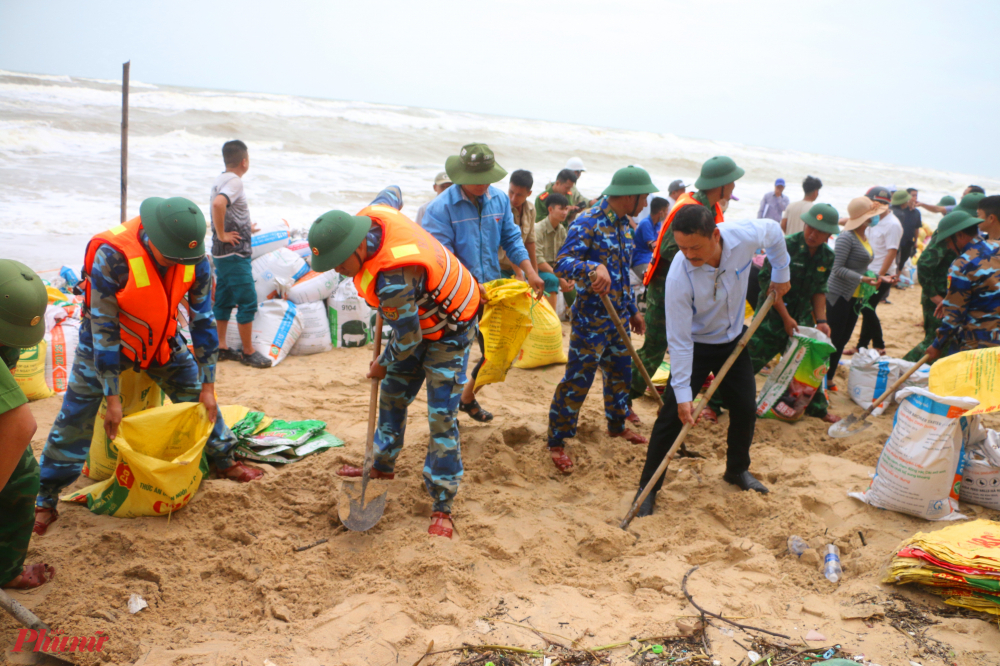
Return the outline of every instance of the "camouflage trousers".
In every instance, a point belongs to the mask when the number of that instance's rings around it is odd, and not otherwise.
[[[902,359],[913,363],[918,361],[926,352],[935,339],[937,334],[937,330],[941,324],[941,320],[934,316],[934,312],[936,308],[935,304],[928,298],[922,296],[921,301],[923,320],[923,326],[925,333],[924,339],[908,352]]]
[[[572,324],[568,360],[564,376],[555,390],[549,414],[548,447],[564,447],[564,440],[575,436],[580,409],[587,395],[599,367],[603,377],[605,414],[611,433],[618,433],[624,429],[628,408],[628,388],[631,381],[631,356],[614,327],[607,331],[607,324],[601,329],[586,319],[575,317]]]
[[[773,317],[769,314],[755,332],[748,344],[748,350],[755,375],[761,371],[774,357],[783,353],[788,345],[789,339],[780,317]],[[821,419],[827,415],[829,407],[826,392],[820,387],[814,395],[812,400],[805,410],[805,414]],[[712,399],[709,406],[719,414],[725,402],[716,394]]]
[[[56,508],[60,491],[78,478],[89,451],[95,427],[95,419],[103,397],[103,387],[96,371],[94,360],[93,337],[89,326],[81,326],[79,341],[69,382],[60,411],[46,442],[41,458],[41,487],[37,500],[37,507]],[[143,371],[155,382],[174,403],[198,401],[201,390],[197,363],[186,347],[174,354],[168,365],[152,366]],[[219,468],[229,468],[234,462],[231,452],[237,440],[221,417],[217,419],[206,445],[206,453],[210,461]]]
[[[459,434],[456,416],[463,387],[466,382],[466,369],[470,349],[476,334],[476,326],[470,326],[466,331],[443,337],[438,341],[423,340],[407,358],[390,364],[380,386],[379,421],[374,440],[374,468],[386,473],[392,473],[404,442],[408,408],[426,380],[430,439],[423,469],[424,483],[434,503],[433,511],[450,513],[463,473]]]
[[[39,468],[29,445],[7,483],[0,491],[0,515],[4,515],[4,520],[0,522],[0,585],[6,584],[21,574],[31,537],[34,520],[34,500],[39,488]]]
[[[646,332],[643,345],[637,352],[649,376],[653,376],[663,361],[667,350],[664,293],[665,279],[658,279],[654,278],[647,287],[646,296],[646,310],[645,314]],[[629,394],[629,402],[643,395],[647,389],[646,382],[633,359],[631,383]]]

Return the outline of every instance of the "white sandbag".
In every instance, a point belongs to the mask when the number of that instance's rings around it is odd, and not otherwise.
[[[310,271],[296,281],[292,287],[284,292],[285,298],[297,304],[321,302],[333,295],[340,282],[340,276],[334,269],[323,273]]]
[[[959,512],[959,491],[961,483],[964,446],[968,441],[975,421],[961,415],[979,404],[976,399],[963,397],[940,397],[923,388],[910,387],[896,393],[900,403],[893,421],[893,429],[878,460],[875,474],[867,491],[847,494],[875,507],[893,510],[929,520],[954,520],[967,518]]]
[[[308,240],[304,239],[293,241],[288,245],[288,249],[294,252],[308,262],[309,262],[312,256]]]
[[[982,428],[978,417],[973,417],[978,427],[974,429],[969,443],[966,448],[962,474],[960,497],[961,501],[1000,511],[1000,437],[996,431]]]
[[[303,329],[299,338],[291,350],[291,355],[307,355],[325,352],[332,350],[332,344],[329,321],[325,302],[310,302],[297,305],[298,316],[302,324]]]
[[[256,351],[271,359],[273,367],[281,362],[290,352],[303,332],[303,323],[298,314],[298,309],[295,304],[285,300],[273,299],[260,303],[252,325],[252,343]],[[235,350],[242,350],[242,344],[236,322],[236,309],[233,309],[227,330],[226,341],[229,348]]]
[[[884,393],[889,386],[914,365],[914,363],[886,356],[881,356],[872,348],[860,348],[852,357],[848,378],[848,389],[851,399],[860,406],[866,409],[871,405],[873,400]],[[931,369],[926,365],[911,376],[900,388],[915,387],[927,388]],[[887,409],[894,398],[891,398],[871,412],[875,416],[879,416]],[[896,400],[899,400],[897,391]]]
[[[301,257],[286,248],[282,247],[253,260],[251,264],[252,274],[259,303],[278,296],[280,291],[291,288],[295,282],[309,272],[309,267]]]
[[[334,294],[326,300],[333,347],[357,347],[366,345],[371,339],[371,320],[372,310],[358,293],[352,279],[345,279],[339,285]]]
[[[63,395],[67,389],[78,343],[80,320],[67,317],[55,324],[50,331],[45,334],[46,347],[45,366],[45,382],[57,395]]]
[[[557,295],[555,311],[560,321],[569,321],[569,314],[570,310],[566,303],[564,293],[560,291]]]
[[[251,235],[251,259],[256,259],[276,250],[288,246],[290,242],[289,227],[287,221],[282,220],[264,225],[261,230]]]

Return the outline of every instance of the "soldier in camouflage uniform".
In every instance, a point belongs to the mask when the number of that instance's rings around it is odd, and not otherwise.
[[[813,326],[828,336],[832,333],[826,319],[826,302],[827,282],[832,270],[834,253],[827,243],[829,236],[840,232],[838,211],[830,204],[816,204],[800,217],[806,226],[803,231],[785,237],[786,248],[790,257],[791,289],[781,300],[777,300],[749,342],[748,349],[755,374],[759,373],[775,356],[782,353],[799,325]],[[824,390],[818,390],[805,412],[832,424],[841,419],[828,413],[828,402]],[[771,281],[771,264],[766,258],[758,276],[760,291],[756,308],[761,308],[768,295]],[[709,404],[716,412],[723,404],[722,398],[715,396]]]
[[[0,382],[0,515],[4,516],[0,524],[0,587],[22,589],[37,587],[53,577],[54,568],[46,564],[24,565],[32,531],[34,499],[39,487],[39,468],[30,446],[30,441],[37,427],[24,394],[12,376],[22,348],[36,346],[45,334],[44,315],[47,303],[47,294],[41,279],[29,268],[19,262],[3,259],[0,263]]]
[[[978,235],[978,225],[981,220],[961,210],[956,210],[944,217],[938,225],[935,244],[944,244],[960,256],[952,264],[949,270],[947,294],[938,309],[942,321],[936,337],[927,351],[932,360],[939,358],[950,343],[964,351],[1000,346],[1000,246],[983,240]]]
[[[381,379],[378,426],[374,438],[374,460],[370,476],[377,479],[393,479],[396,460],[404,444],[408,409],[426,380],[430,440],[423,468],[424,484],[434,503],[429,534],[451,538],[453,530],[451,512],[463,473],[457,414],[460,397],[467,380],[465,371],[471,346],[477,337],[475,313],[478,299],[468,305],[470,318],[455,321],[439,336],[425,331],[428,311],[433,310],[426,266],[415,262],[400,267],[380,268],[380,257],[389,253],[408,258],[417,253],[415,242],[428,243],[443,256],[447,249],[403,215],[393,216],[374,208],[366,208],[356,217],[340,211],[330,211],[313,222],[309,235],[314,271],[336,270],[351,279],[360,274],[374,282],[374,298],[385,322],[392,328],[392,337],[377,360],[372,363],[367,377]],[[361,477],[363,468],[344,464],[336,474],[347,477]],[[401,198],[396,201],[380,196],[375,202],[399,210],[402,206]],[[465,279],[478,296],[480,286],[467,270]],[[384,247],[387,232],[403,244]],[[450,254],[450,263],[459,271],[459,261]],[[458,294],[453,301],[457,303],[463,298]]]
[[[949,269],[958,256],[943,243],[936,243],[936,236],[933,236],[917,261],[917,277],[922,290],[921,303],[925,338],[902,358],[913,363],[922,358],[937,335],[937,330],[942,322],[935,314],[935,310],[944,299],[947,292],[947,282]]]
[[[151,285],[145,264],[152,266],[160,275],[159,286],[170,274],[171,267],[181,266],[194,274],[187,296],[194,357],[180,333],[167,339],[171,352],[165,363],[160,361],[154,349],[148,367],[142,368],[174,402],[203,402],[214,426],[206,445],[206,453],[220,475],[243,483],[263,476],[263,472],[235,460],[231,452],[238,440],[218,415],[214,389],[219,337],[212,308],[212,267],[203,250],[206,224],[202,213],[194,203],[182,198],[166,199],[153,198],[145,200],[140,209],[139,241],[146,254],[147,264],[138,259],[137,272],[130,278],[135,259],[127,261],[122,251],[105,242],[101,233],[90,242],[97,245],[91,269],[84,279],[89,281],[90,296],[79,331],[79,340],[67,389],[61,409],[49,435],[41,459],[41,487],[37,498],[35,533],[41,535],[57,517],[58,492],[78,478],[89,451],[101,399],[108,400],[104,426],[109,439],[115,438],[122,415],[119,386],[120,371],[140,364],[127,356],[122,322],[134,321],[134,315],[120,304],[139,282]],[[116,227],[111,233],[130,233],[122,227]]]
[[[600,367],[603,376],[605,413],[608,423],[608,434],[639,444],[647,443],[647,439],[627,428],[628,404],[628,388],[631,378],[631,358],[598,294],[607,294],[622,321],[628,320],[634,332],[642,335],[645,331],[644,319],[637,311],[629,279],[632,244],[632,231],[627,216],[634,216],[645,207],[647,195],[658,191],[645,170],[635,167],[626,167],[618,171],[598,204],[586,211],[570,226],[567,238],[558,256],[554,271],[558,277],[591,285],[579,294],[574,304],[569,355],[564,377],[555,390],[549,416],[548,444],[553,461],[559,470],[568,474],[574,465],[564,449],[566,439],[574,437],[580,408]]]

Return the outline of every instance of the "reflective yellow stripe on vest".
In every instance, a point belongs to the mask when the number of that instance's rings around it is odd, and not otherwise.
[[[142,257],[134,257],[129,260],[129,266],[133,276],[136,287],[141,288],[147,287],[151,284],[147,273],[144,261]]]

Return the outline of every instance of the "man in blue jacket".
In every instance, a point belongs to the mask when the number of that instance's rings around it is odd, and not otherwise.
[[[503,180],[507,173],[495,160],[493,152],[486,144],[474,143],[463,147],[459,155],[449,157],[446,162],[446,171],[453,184],[429,204],[421,221],[422,226],[456,256],[481,285],[501,278],[498,250],[502,247],[511,263],[520,267],[530,285],[541,297],[544,292],[544,282],[532,266],[518,227],[514,221],[508,196],[490,184]],[[494,416],[480,406],[475,397],[475,380],[484,361],[481,357],[471,374],[472,380],[464,388],[459,408],[478,422],[490,421]],[[481,353],[485,350],[483,338],[480,331],[477,336]]]

